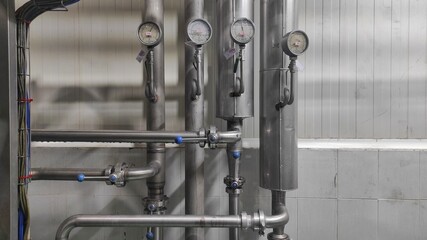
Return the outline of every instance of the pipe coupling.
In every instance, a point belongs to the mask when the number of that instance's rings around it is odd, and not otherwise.
[[[125,174],[128,167],[126,163],[118,163],[113,166],[110,165],[105,171],[106,175],[110,176],[109,177],[107,181],[106,179],[106,184],[109,185],[114,185],[117,187],[123,187],[126,185],[126,181]]]
[[[268,240],[290,240],[290,239],[288,235],[284,233],[282,234],[276,234],[273,232],[272,232],[268,234],[267,237]]]

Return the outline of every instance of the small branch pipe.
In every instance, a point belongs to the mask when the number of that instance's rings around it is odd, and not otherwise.
[[[33,168],[30,173],[31,179],[34,180],[46,180],[69,181],[109,181],[110,177],[109,168],[105,169],[95,168]],[[148,166],[139,168],[126,168],[124,171],[124,182],[144,179],[154,176],[159,173],[160,169],[160,165],[154,162]],[[84,178],[79,180],[79,176],[83,176]]]
[[[77,177],[79,174],[83,174],[88,177],[85,181],[104,181],[108,180],[108,175],[105,175],[105,169],[93,168],[85,168],[87,169],[79,168],[33,168],[30,173],[32,177],[31,180],[47,180],[70,181],[77,181]],[[95,177],[97,178],[90,178]]]
[[[115,142],[156,143],[174,143],[177,136],[180,136],[184,139],[192,139],[196,141],[199,139],[203,140],[203,136],[199,136],[198,132],[175,132],[153,131],[59,131],[37,130],[33,130],[31,135],[32,141],[44,141],[67,142]]]
[[[258,230],[262,230],[265,228],[273,228],[279,226],[284,226],[287,222],[289,218],[288,213],[285,207],[280,207],[280,214],[266,217],[262,211],[253,214],[252,216],[245,213],[239,215],[219,216],[178,215],[143,215],[139,216],[127,215],[74,215],[62,222],[57,231],[56,236],[56,240],[67,240],[72,230],[77,227],[150,227],[154,226],[159,227],[179,227],[202,228],[237,228]]]
[[[191,143],[208,142],[208,137],[206,132],[200,133],[200,131],[175,132],[157,131],[63,131],[41,130],[33,130],[31,135],[32,141],[61,142],[121,142],[144,143]],[[229,143],[238,141],[241,137],[241,131],[227,131],[225,132],[218,132],[218,143]]]

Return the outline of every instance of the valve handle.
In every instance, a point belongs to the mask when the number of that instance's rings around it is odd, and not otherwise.
[[[81,173],[77,175],[77,181],[79,182],[83,182],[85,179],[85,175],[82,173]]]

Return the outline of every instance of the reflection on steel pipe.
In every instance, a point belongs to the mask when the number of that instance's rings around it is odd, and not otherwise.
[[[70,217],[63,222],[59,227],[56,234],[56,240],[67,240],[71,231],[77,227],[150,227],[154,226],[159,227],[180,227],[203,228],[235,228],[250,229],[262,232],[266,228],[272,228],[285,225],[289,219],[287,210],[284,206],[279,209],[279,214],[271,216],[265,216],[262,211],[249,215],[243,213],[239,215],[220,216],[174,215],[143,215],[139,216],[127,215],[77,215]]]

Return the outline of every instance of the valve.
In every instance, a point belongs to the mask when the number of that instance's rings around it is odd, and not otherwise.
[[[117,176],[115,174],[111,174],[109,177],[109,180],[113,183],[115,183],[117,179]]]
[[[182,144],[183,142],[183,137],[181,136],[177,136],[175,139],[175,143],[178,144]]]
[[[77,181],[79,182],[83,182],[85,179],[85,175],[82,173],[81,173],[77,175]]]
[[[151,228],[146,234],[146,236],[147,240],[151,240],[154,239],[154,234],[151,230]]]

